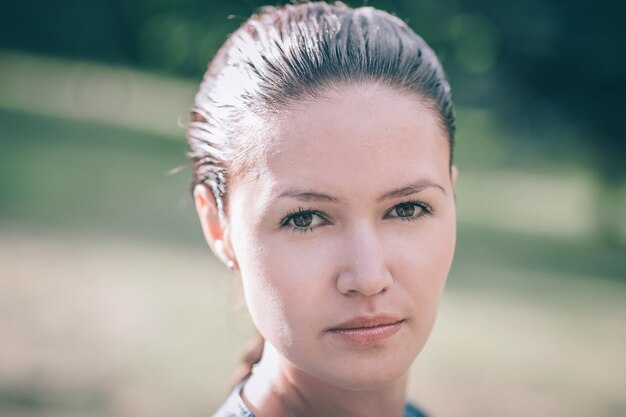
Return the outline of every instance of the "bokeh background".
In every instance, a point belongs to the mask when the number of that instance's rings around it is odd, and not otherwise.
[[[262,2],[255,0],[222,1],[200,0],[36,0],[4,3],[0,9],[0,416],[208,416],[223,399],[246,342],[253,334],[236,282],[206,249],[192,206],[183,127],[196,89],[206,65],[224,39]],[[461,174],[458,186],[459,234],[457,254],[437,325],[429,343],[413,367],[410,395],[434,416],[626,416],[626,176],[623,125],[626,59],[624,51],[626,7],[622,1],[542,0],[499,2],[480,0],[373,0],[348,4],[377,6],[401,16],[434,47],[446,67],[456,100],[458,117],[457,161]]]

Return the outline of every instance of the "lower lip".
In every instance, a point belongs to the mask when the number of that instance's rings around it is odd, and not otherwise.
[[[379,343],[389,338],[399,331],[405,320],[402,320],[397,322],[380,326],[348,329],[333,329],[329,331],[331,334],[340,338],[344,341],[351,344],[359,346],[367,346]]]

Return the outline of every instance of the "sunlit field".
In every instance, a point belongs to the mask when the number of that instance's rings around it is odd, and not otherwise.
[[[0,105],[0,415],[8,417],[63,416],[208,416],[224,398],[245,345],[254,332],[242,305],[240,289],[227,270],[213,258],[204,244],[192,205],[182,128],[144,128],[146,121],[117,123],[99,115],[29,109],[27,97],[24,102]],[[459,230],[457,253],[437,325],[427,346],[413,366],[410,396],[435,417],[566,416],[626,416],[626,258],[624,246],[604,244],[594,231],[595,177],[577,167],[507,166],[505,152],[490,137],[488,116],[476,110],[460,109],[458,160],[461,172],[458,188]],[[143,90],[158,90],[158,83],[145,85]]]

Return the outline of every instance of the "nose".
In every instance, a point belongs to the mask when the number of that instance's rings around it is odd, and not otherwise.
[[[372,296],[386,291],[393,284],[393,277],[388,267],[384,247],[374,226],[368,225],[361,225],[356,227],[346,240],[342,254],[345,258],[340,262],[341,267],[337,279],[337,290],[344,295],[353,295]]]

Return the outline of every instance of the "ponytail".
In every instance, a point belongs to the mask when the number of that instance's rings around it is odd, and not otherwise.
[[[265,339],[258,333],[254,338],[247,343],[245,349],[245,353],[243,357],[243,363],[238,368],[233,376],[233,388],[248,378],[252,373],[253,368],[261,359],[263,352]]]

